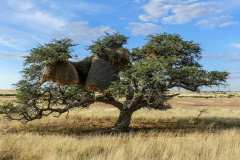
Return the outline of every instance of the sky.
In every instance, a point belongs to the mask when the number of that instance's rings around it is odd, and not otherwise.
[[[86,49],[92,42],[106,33],[117,32],[123,33],[129,37],[127,47],[130,49],[144,45],[147,35],[166,32],[180,34],[185,40],[193,40],[201,45],[203,57],[201,63],[205,69],[211,70],[228,71],[230,74],[227,86],[214,88],[216,90],[227,90],[236,91],[240,90],[240,26],[240,0],[120,0],[23,0],[0,0],[0,89],[5,89],[14,88],[14,84],[21,79],[21,71],[23,67],[24,56],[28,54],[31,49],[54,39],[58,39],[68,37],[74,40],[74,43],[80,44],[73,49],[73,53],[81,57],[89,55]]]

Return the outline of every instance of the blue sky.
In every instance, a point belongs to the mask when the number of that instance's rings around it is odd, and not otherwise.
[[[239,69],[240,61],[240,11],[240,0],[125,0],[121,1],[117,0],[0,0],[0,88],[14,88],[13,84],[17,82],[21,77],[21,72],[23,60],[22,56],[27,55],[31,48],[50,41],[57,38],[70,37],[80,46],[74,48],[74,53],[82,57],[87,56],[88,52],[85,49],[92,41],[107,32],[120,32],[129,36],[128,48],[132,48],[140,46],[144,44],[146,35],[156,33],[166,32],[173,33],[178,33],[188,40],[193,40],[199,43],[203,50],[203,58],[201,61],[202,65],[209,70],[223,70],[231,72],[228,82],[228,86],[220,89],[231,90],[240,90],[240,73]]]

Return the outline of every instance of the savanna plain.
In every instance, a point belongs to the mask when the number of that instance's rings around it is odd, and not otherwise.
[[[88,109],[76,109],[57,118],[53,116],[48,117],[25,124],[14,121],[10,121],[1,116],[0,119],[0,160],[240,160],[240,97],[238,93],[213,93],[191,94],[187,93],[179,96],[169,101],[173,109],[170,109],[161,111],[149,109],[141,109],[134,114],[131,124],[131,131],[119,133],[110,130],[117,118],[118,110],[109,105],[101,103],[97,103],[93,105]],[[0,103],[15,100],[14,91],[0,90]]]

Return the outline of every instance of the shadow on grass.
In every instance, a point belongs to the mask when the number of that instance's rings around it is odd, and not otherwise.
[[[147,132],[151,131],[156,132],[170,132],[174,133],[179,132],[183,133],[202,132],[217,132],[223,130],[240,128],[240,118],[218,118],[215,117],[211,118],[195,118],[189,119],[185,118],[177,119],[167,119],[159,120],[153,123],[139,119],[138,119],[134,122],[139,125],[134,126],[132,129],[133,132]]]
[[[137,118],[139,119],[133,119],[130,129],[127,133],[152,133],[150,132],[158,133],[162,133],[166,132],[171,133],[181,133],[204,132],[217,132],[223,130],[240,128],[240,118],[202,118],[184,119],[186,118],[178,119],[169,119],[149,120]],[[112,131],[111,127],[112,128],[116,119],[112,118],[91,119],[89,118],[80,118],[73,120],[59,121],[55,120],[47,123],[43,121],[30,123],[17,128],[11,127],[5,128],[5,133],[37,133],[43,135],[63,135],[78,136],[101,135],[108,135],[121,133],[122,135],[123,132]]]

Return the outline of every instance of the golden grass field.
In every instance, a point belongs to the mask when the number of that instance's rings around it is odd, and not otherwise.
[[[164,111],[160,111],[143,109],[134,113],[130,132],[124,133],[113,133],[110,130],[116,120],[118,114],[117,110],[109,105],[98,103],[91,106],[90,109],[79,109],[71,111],[67,117],[66,113],[59,118],[49,117],[24,124],[14,121],[9,121],[0,116],[0,160],[240,160],[240,97],[219,96],[209,98],[185,96],[181,96],[173,99],[169,102],[174,108]],[[0,97],[0,103],[7,101],[13,101],[15,97]]]

